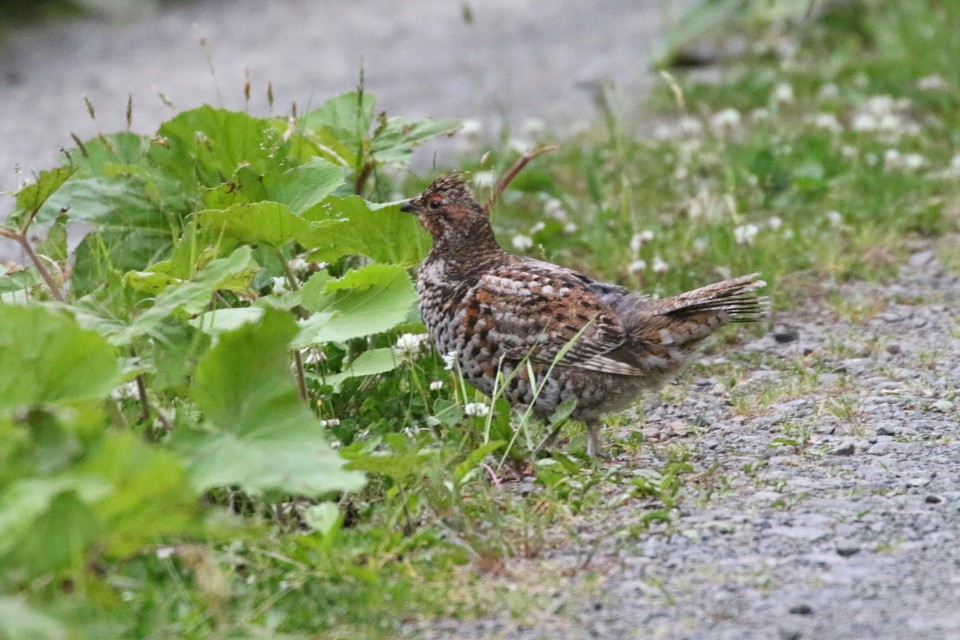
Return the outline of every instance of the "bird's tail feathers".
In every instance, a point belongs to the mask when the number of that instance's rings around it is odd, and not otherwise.
[[[751,274],[713,284],[663,300],[665,308],[660,311],[659,315],[682,318],[709,312],[728,314],[730,322],[756,322],[765,315],[769,307],[769,299],[764,296],[758,296],[756,290],[767,284],[758,278],[759,274]]]

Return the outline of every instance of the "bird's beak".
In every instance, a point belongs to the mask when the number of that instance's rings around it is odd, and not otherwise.
[[[409,200],[404,202],[400,206],[400,210],[403,212],[412,213],[416,211],[415,206],[411,203],[413,202]]]

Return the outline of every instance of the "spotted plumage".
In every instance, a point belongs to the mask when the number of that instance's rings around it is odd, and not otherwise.
[[[497,244],[485,209],[475,200],[459,174],[442,175],[419,196],[402,204],[401,210],[414,213],[433,238],[433,248],[420,269],[417,283],[421,316],[439,352],[454,355],[465,379],[490,396],[499,388],[513,405],[532,405],[536,414],[549,417],[568,397],[577,399],[572,418],[583,420],[589,428],[588,452],[594,456],[599,450],[599,416],[625,408],[645,389],[654,388],[686,362],[703,340],[725,323],[756,321],[765,306],[755,291],[766,284],[754,274],[731,279],[669,298],[655,300],[637,295],[618,285],[596,281],[582,273],[539,260],[505,253]]]

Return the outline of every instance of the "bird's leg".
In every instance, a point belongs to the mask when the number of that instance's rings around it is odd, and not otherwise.
[[[550,451],[554,446],[561,429],[565,422],[565,420],[561,420],[537,449],[539,451]]]
[[[594,420],[586,422],[586,426],[588,434],[587,453],[590,458],[597,458],[600,453],[600,449],[601,445],[600,440],[600,425],[599,421]]]

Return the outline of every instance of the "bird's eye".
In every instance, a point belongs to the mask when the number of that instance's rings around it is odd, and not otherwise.
[[[428,199],[428,207],[435,210],[440,208],[442,204],[442,198],[436,196]]]

